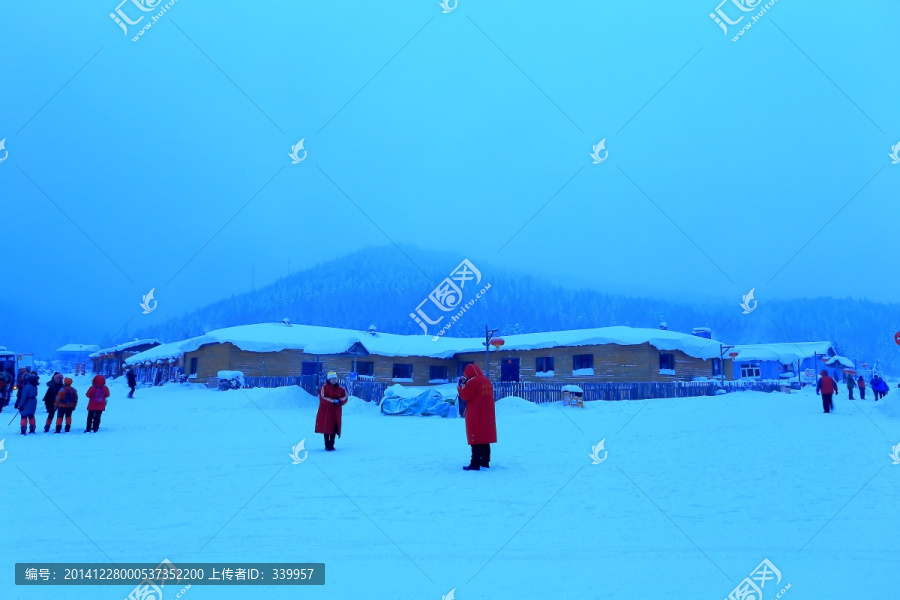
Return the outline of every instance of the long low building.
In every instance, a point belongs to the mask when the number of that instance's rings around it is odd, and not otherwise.
[[[838,376],[839,371],[848,365],[852,367],[854,363],[845,358],[837,356],[832,343],[828,341],[736,345],[733,350],[738,354],[734,358],[735,379],[774,379],[795,378],[803,371],[809,370],[817,375],[824,367]]]
[[[92,369],[94,373],[102,374],[108,377],[116,377],[124,373],[125,360],[137,354],[160,345],[161,341],[154,339],[135,339],[110,347],[101,349],[88,355],[92,362]]]
[[[147,366],[173,360],[179,362],[191,381],[206,382],[221,370],[240,371],[246,376],[266,377],[317,376],[332,370],[356,380],[422,385],[454,382],[468,363],[477,362],[495,382],[652,382],[687,381],[697,378],[732,378],[732,365],[720,342],[706,337],[658,329],[613,327],[504,336],[504,344],[486,354],[483,339],[403,335],[315,326],[265,323],[220,329],[184,341],[162,345],[126,359],[127,364]]]

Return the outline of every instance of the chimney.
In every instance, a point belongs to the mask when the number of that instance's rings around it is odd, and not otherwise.
[[[370,335],[376,335],[377,331],[376,326],[372,324],[367,328],[367,333]]]
[[[282,321],[283,325],[284,324],[288,327],[292,326],[291,325],[290,319],[286,317]]]
[[[711,339],[711,329],[707,327],[695,327],[692,331],[692,335],[703,338],[707,339]]]
[[[668,325],[666,321],[662,321],[661,323],[660,321],[659,328],[661,330],[666,330],[668,329]]]

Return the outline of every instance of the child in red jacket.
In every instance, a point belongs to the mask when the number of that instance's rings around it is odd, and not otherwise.
[[[92,381],[93,385],[87,390],[86,395],[89,400],[87,422],[85,432],[97,432],[99,428],[102,413],[105,409],[110,393],[108,388],[105,384],[105,376],[97,374]]]

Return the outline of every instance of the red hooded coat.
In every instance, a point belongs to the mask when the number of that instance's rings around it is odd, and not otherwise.
[[[497,443],[497,438],[493,389],[491,382],[482,372],[478,366],[473,363],[466,366],[464,370],[466,381],[458,385],[458,396],[466,402],[465,417],[467,440],[468,445]]]
[[[341,434],[342,418],[342,406],[348,402],[346,390],[340,386],[335,384],[326,383],[319,389],[319,398],[320,402],[316,418],[315,433],[330,434],[337,433],[339,438]],[[340,400],[336,404],[335,400]]]
[[[85,394],[89,400],[87,410],[92,411],[104,411],[107,403],[107,399],[110,395],[109,389],[105,384],[105,376],[97,374],[93,379],[91,386]]]

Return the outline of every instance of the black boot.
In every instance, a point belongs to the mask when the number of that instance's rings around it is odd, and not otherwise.
[[[26,435],[26,426],[22,426],[20,427],[21,431],[21,435]]]
[[[472,444],[471,447],[471,458],[469,466],[463,466],[463,470],[468,471],[476,471],[480,470],[481,464],[480,458],[481,454],[480,445],[476,445]]]
[[[29,430],[30,435],[35,433],[35,425],[30,425]]]

